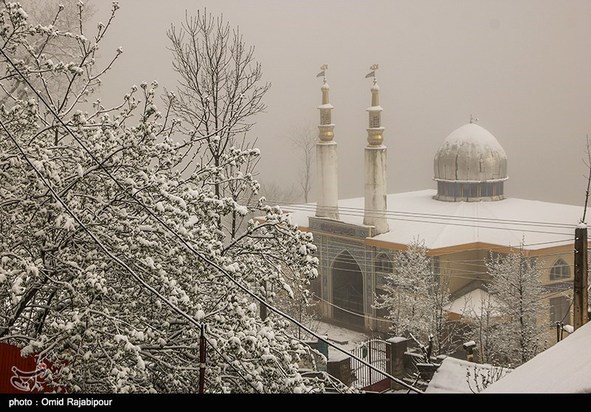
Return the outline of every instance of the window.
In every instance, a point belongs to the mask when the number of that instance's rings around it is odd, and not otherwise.
[[[503,187],[503,182],[501,181],[499,182],[495,182],[493,185],[493,196],[501,196],[504,194]]]
[[[553,325],[559,322],[566,324],[570,324],[570,299],[566,297],[562,296],[561,297],[551,298],[550,301],[550,319]]]
[[[550,276],[550,280],[566,279],[570,277],[570,268],[568,264],[562,259],[558,259],[551,269]]]
[[[471,199],[480,197],[479,196],[479,189],[481,184],[477,183],[469,183],[471,184],[466,184],[466,188],[464,190],[464,197],[467,199]]]
[[[438,196],[463,200],[477,199],[482,198],[503,197],[503,182],[467,182],[445,181],[438,181],[437,184]]]
[[[370,112],[369,119],[370,128],[379,128],[380,126],[380,118],[379,113],[376,113]]]
[[[384,274],[392,273],[392,263],[389,258],[388,256],[383,253],[381,253],[376,257],[375,266],[375,272],[378,273],[386,273]]]
[[[441,272],[440,265],[440,257],[438,256],[433,256],[431,259],[432,266],[432,270],[433,274],[437,276],[440,275],[440,270]]]

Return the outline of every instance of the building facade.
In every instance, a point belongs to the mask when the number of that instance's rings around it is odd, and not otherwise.
[[[348,327],[369,332],[386,332],[390,324],[384,317],[384,312],[374,308],[374,297],[379,295],[386,275],[393,270],[394,252],[406,250],[413,241],[421,241],[426,246],[434,274],[446,276],[455,303],[449,306],[449,317],[459,318],[468,316],[465,302],[479,293],[486,293],[486,284],[490,279],[485,265],[491,254],[507,254],[521,247],[527,257],[536,257],[544,290],[544,312],[538,317],[548,328],[548,342],[556,342],[556,322],[571,324],[572,310],[574,234],[583,210],[576,206],[506,197],[504,188],[508,178],[508,157],[498,140],[473,119],[450,133],[435,152],[433,174],[436,188],[393,194],[387,192],[386,172],[388,162],[385,136],[380,117],[379,89],[374,70],[369,113],[364,161],[365,180],[364,197],[339,200],[337,190],[337,149],[326,78],[323,83],[317,155],[318,203],[284,207],[301,229],[312,232],[318,249],[319,277],[312,286],[323,319]]]

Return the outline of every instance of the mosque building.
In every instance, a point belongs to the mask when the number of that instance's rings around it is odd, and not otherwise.
[[[455,301],[448,308],[448,316],[458,318],[465,315],[466,302],[472,300],[475,308],[479,298],[487,294],[486,283],[490,278],[485,264],[492,254],[507,254],[521,247],[527,256],[535,257],[541,273],[544,290],[545,312],[540,317],[548,326],[548,336],[556,336],[556,322],[571,323],[574,265],[574,233],[582,214],[582,208],[571,205],[507,197],[504,186],[508,180],[508,157],[498,140],[473,119],[449,133],[435,153],[433,176],[437,188],[400,193],[387,193],[387,141],[381,122],[380,90],[375,75],[375,65],[371,89],[371,104],[368,108],[367,144],[364,150],[364,197],[340,199],[337,192],[338,174],[337,142],[331,117],[333,108],[329,99],[329,87],[325,76],[321,87],[322,99],[316,157],[317,165],[317,202],[301,205],[292,205],[284,207],[301,230],[313,232],[319,261],[319,277],[312,286],[322,318],[333,323],[358,330],[386,332],[390,323],[383,317],[384,312],[373,307],[375,295],[380,293],[387,274],[393,270],[393,253],[407,249],[412,242],[419,240],[425,245],[434,273],[448,275],[451,295]]]

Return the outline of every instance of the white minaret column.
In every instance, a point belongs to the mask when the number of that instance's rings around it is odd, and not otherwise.
[[[368,144],[365,149],[365,188],[364,225],[375,226],[372,235],[376,235],[388,232],[389,228],[386,218],[387,202],[387,183],[386,179],[387,163],[387,150],[383,143],[383,133],[384,129],[381,125],[381,116],[382,108],[379,103],[379,87],[375,75],[378,65],[372,65],[370,69],[372,70],[366,77],[373,77],[373,84],[371,88],[372,99],[371,100],[371,105],[367,110],[369,114],[369,126],[367,129],[367,136]]]
[[[318,108],[320,112],[319,136],[319,140],[316,145],[316,153],[318,189],[318,199],[316,211],[316,216],[337,219],[339,218],[338,205],[337,150],[337,144],[333,141],[334,135],[334,125],[331,120],[331,111],[333,107],[329,102],[329,85],[327,84],[325,72],[329,66],[323,65],[320,72],[317,77],[323,76],[323,85],[321,86],[322,96],[322,103]]]

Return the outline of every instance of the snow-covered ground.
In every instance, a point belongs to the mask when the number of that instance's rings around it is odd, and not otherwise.
[[[362,343],[367,341],[370,337],[362,332],[358,332],[337,326],[324,322],[317,322],[315,325],[315,329],[318,334],[325,337],[331,344],[337,346],[345,351],[350,352]],[[347,356],[339,350],[329,346],[328,355],[328,359],[331,361],[337,361],[342,359]]]

